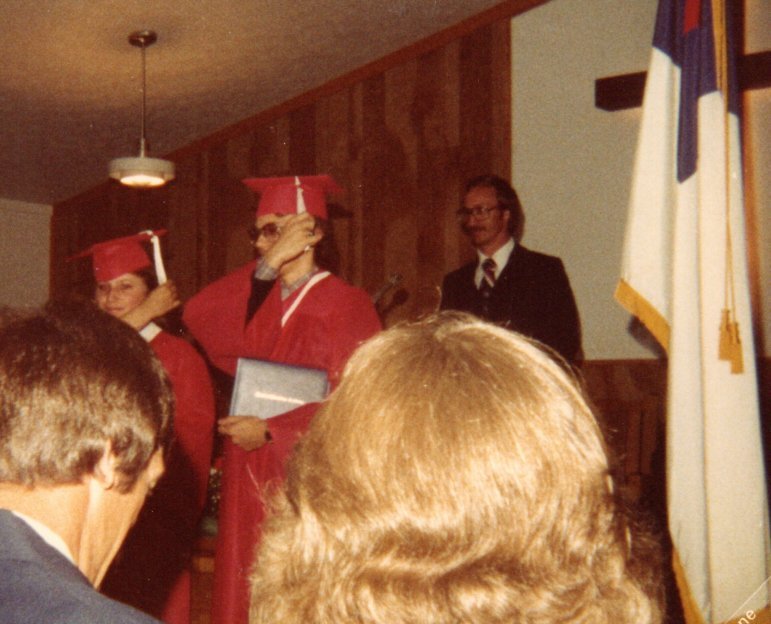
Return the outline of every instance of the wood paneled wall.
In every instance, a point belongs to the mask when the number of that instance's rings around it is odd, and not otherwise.
[[[664,505],[664,459],[664,446],[666,422],[667,364],[666,359],[646,359],[642,360],[599,360],[587,361],[582,365],[581,374],[584,386],[613,454],[614,471],[623,494],[632,500],[644,499],[652,505]],[[759,357],[756,362],[758,379],[761,435],[764,448],[767,481],[771,472],[771,359]],[[771,496],[771,481],[768,485]]]
[[[637,501],[643,498],[648,502],[655,498],[655,504],[662,505],[664,497],[664,449],[666,385],[666,361],[661,359],[640,360],[597,360],[585,362],[581,370],[585,388],[612,453],[613,470],[623,495],[630,500]]]
[[[170,155],[177,165],[177,179],[165,188],[137,192],[112,182],[54,206],[52,237],[52,295],[61,296],[71,292],[91,293],[90,261],[65,262],[67,257],[96,242],[150,228],[166,228],[170,231],[163,241],[168,273],[178,285],[183,299],[252,257],[246,229],[253,220],[254,198],[241,182],[243,177],[298,174],[331,173],[347,191],[337,200],[339,216],[332,221],[341,255],[341,276],[372,293],[394,272],[403,276],[402,292],[392,291],[384,300],[387,323],[416,315],[436,304],[439,285],[444,274],[472,255],[460,232],[453,213],[460,205],[463,181],[476,174],[491,172],[507,177],[510,172],[510,15],[454,38],[440,46],[397,55],[383,70],[359,72],[361,77],[342,80]]]

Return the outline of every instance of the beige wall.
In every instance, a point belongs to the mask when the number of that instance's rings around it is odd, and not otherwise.
[[[49,287],[49,254],[51,206],[0,199],[0,268],[0,305],[20,307],[38,306],[45,302],[48,297]]]
[[[585,353],[588,359],[605,359],[651,357],[653,353],[636,342],[626,330],[630,317],[612,298],[619,275],[632,168],[641,109],[610,113],[594,107],[594,81],[598,78],[647,69],[657,2],[653,0],[554,0],[512,20],[513,180],[524,203],[527,221],[524,244],[562,257],[575,290],[583,324]],[[768,176],[771,153],[768,146],[769,128],[769,94],[767,90],[749,95],[754,169],[754,226],[760,241],[756,249],[761,257],[756,274],[756,291],[771,277],[769,229],[771,202]],[[754,33],[747,40],[756,49],[770,48],[768,21],[770,0],[748,0],[748,21]],[[760,339],[765,335],[765,354],[770,353],[771,293],[767,287],[759,295],[763,303],[759,308]]]

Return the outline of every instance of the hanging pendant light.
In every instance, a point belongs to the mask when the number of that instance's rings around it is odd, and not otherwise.
[[[175,177],[175,170],[174,163],[166,160],[147,157],[148,149],[145,134],[146,100],[146,48],[156,42],[157,36],[154,31],[145,30],[135,32],[129,35],[128,39],[130,44],[141,49],[142,57],[142,93],[140,149],[138,157],[129,157],[113,159],[109,164],[109,176],[130,187],[145,188],[161,186]]]

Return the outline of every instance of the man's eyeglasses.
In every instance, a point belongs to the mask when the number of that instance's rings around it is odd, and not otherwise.
[[[248,228],[247,232],[252,243],[256,243],[261,236],[265,236],[267,238],[275,238],[279,236],[281,232],[281,228],[275,223],[269,223],[259,228],[254,225]]]
[[[456,211],[456,215],[459,221],[464,222],[469,220],[472,216],[481,219],[485,219],[489,218],[490,214],[493,210],[501,210],[500,206],[496,205],[497,206],[477,206],[470,208],[462,207]]]

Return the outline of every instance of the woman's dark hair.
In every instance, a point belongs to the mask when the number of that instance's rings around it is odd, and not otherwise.
[[[148,292],[153,290],[159,285],[157,275],[155,271],[152,267],[148,267],[132,272],[136,275],[143,280],[148,290]]]

